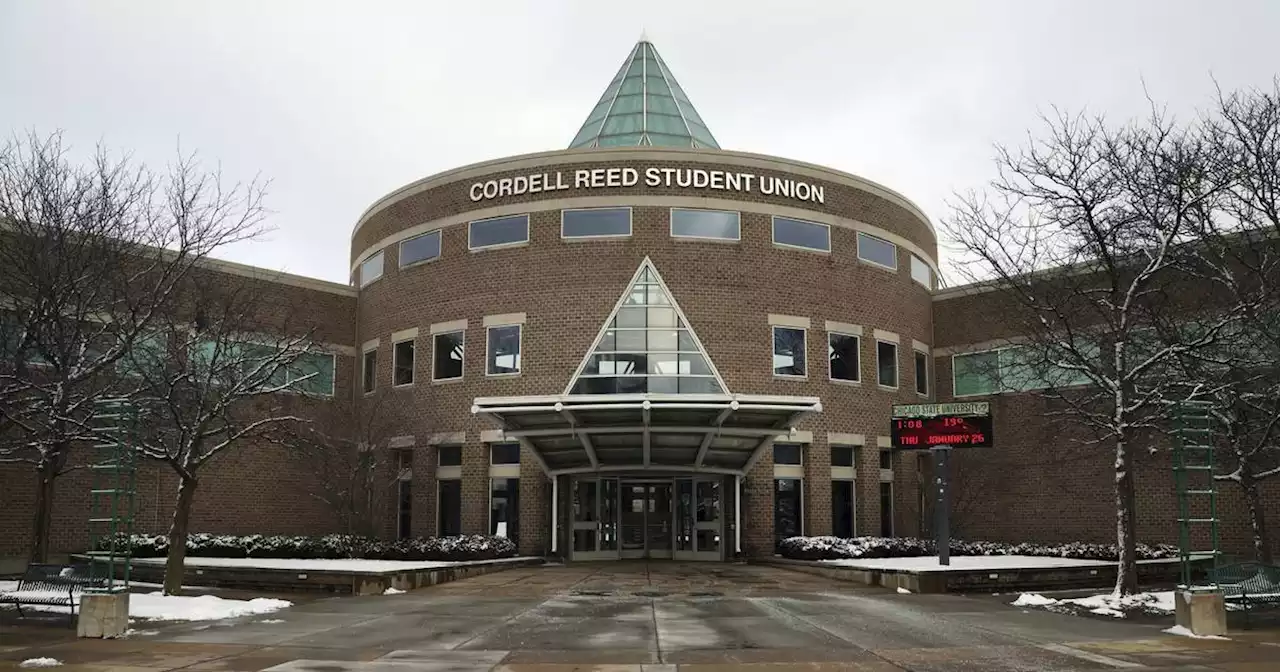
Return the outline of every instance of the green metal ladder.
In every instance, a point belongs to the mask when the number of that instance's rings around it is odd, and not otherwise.
[[[1192,560],[1212,557],[1212,566],[1216,569],[1220,563],[1219,524],[1214,456],[1212,403],[1205,401],[1185,401],[1175,407],[1175,425],[1173,435],[1173,465],[1178,507],[1180,578],[1179,589],[1191,591],[1216,589],[1211,576],[1209,584],[1192,586]],[[1192,530],[1202,529],[1207,525],[1212,548],[1208,550],[1192,550]]]
[[[86,588],[86,592],[101,593],[123,592],[128,590],[131,565],[131,548],[128,541],[133,529],[135,510],[137,459],[133,440],[138,422],[136,409],[128,399],[109,398],[96,401],[91,427],[96,440],[93,446],[94,454],[89,467],[92,477],[89,528],[90,547],[88,553],[92,588]]]

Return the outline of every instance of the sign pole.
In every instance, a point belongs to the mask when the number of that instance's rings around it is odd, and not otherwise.
[[[939,564],[943,566],[949,566],[950,560],[949,543],[950,539],[949,520],[949,457],[952,447],[948,445],[941,445],[931,449],[934,455],[935,487],[935,539],[938,555]]]

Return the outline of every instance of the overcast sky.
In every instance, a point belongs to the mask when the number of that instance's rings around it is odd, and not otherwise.
[[[851,1],[666,0],[352,1],[0,0],[0,131],[60,130],[81,151],[101,141],[158,167],[171,159],[180,140],[233,178],[270,177],[271,232],[265,238],[221,251],[223,258],[346,283],[350,232],[360,213],[380,196],[420,177],[484,159],[566,147],[644,29],[724,148],[771,154],[830,166],[881,182],[914,200],[937,222],[946,216],[950,195],[991,179],[992,142],[1016,142],[1049,105],[1105,112],[1119,120],[1144,110],[1144,88],[1175,111],[1190,114],[1212,94],[1211,75],[1226,87],[1266,85],[1280,68],[1275,48],[1280,2],[1273,0],[1127,0]]]

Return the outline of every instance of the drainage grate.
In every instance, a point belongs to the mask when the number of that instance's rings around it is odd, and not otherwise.
[[[633,595],[644,597],[663,597],[669,594],[664,592],[658,591],[636,591]]]
[[[688,594],[693,597],[718,597],[723,596],[723,592],[711,591],[695,591]]]
[[[584,590],[574,590],[571,594],[581,596],[609,596],[613,594],[613,591]]]

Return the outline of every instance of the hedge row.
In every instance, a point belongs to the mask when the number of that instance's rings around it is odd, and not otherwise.
[[[189,535],[185,553],[191,557],[265,558],[304,559],[356,559],[453,561],[484,560],[516,556],[516,546],[507,538],[476,535],[435,538],[416,538],[393,541],[350,535],[303,536],[227,535],[197,533]],[[117,551],[128,549],[134,557],[162,557],[167,555],[169,546],[167,535],[134,535],[127,538],[120,536],[116,547]],[[98,544],[98,550],[106,550],[111,544],[109,537]]]
[[[932,540],[915,538],[892,538],[870,537],[844,538],[824,536],[820,537],[791,537],[780,542],[778,551],[783,557],[804,560],[850,559],[927,556],[936,554],[936,543]],[[1010,543],[950,540],[950,554],[957,556],[981,556],[1016,555],[1114,561],[1118,559],[1117,545],[1111,544],[1100,544],[1076,542],[1061,544]],[[1161,559],[1178,557],[1177,547],[1170,545],[1148,546],[1140,543],[1137,547],[1137,559]]]

